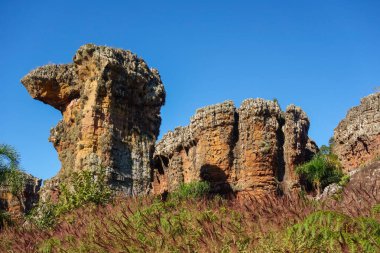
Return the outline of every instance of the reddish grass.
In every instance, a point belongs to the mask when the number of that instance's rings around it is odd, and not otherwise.
[[[170,199],[164,202],[152,197],[136,198],[119,198],[104,206],[98,206],[90,205],[80,208],[62,216],[59,223],[53,228],[45,230],[37,228],[33,225],[9,227],[0,232],[0,252],[177,252],[238,252],[242,251],[251,252],[274,252],[279,249],[274,249],[281,239],[282,232],[286,228],[301,221],[310,214],[318,210],[331,210],[346,214],[352,217],[368,217],[372,215],[372,207],[380,202],[379,181],[374,181],[358,184],[350,184],[344,189],[339,198],[318,202],[297,195],[280,197],[272,196],[260,200],[252,197],[240,204],[232,199],[227,200],[219,197],[198,199],[176,200]],[[290,252],[281,248],[279,252]]]

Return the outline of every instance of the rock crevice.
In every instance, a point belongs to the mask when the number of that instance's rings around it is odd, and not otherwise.
[[[18,218],[22,216],[22,214],[29,212],[39,200],[39,196],[38,192],[39,192],[42,180],[34,177],[21,171],[23,180],[22,185],[23,185],[21,191],[17,194],[12,193],[12,189],[11,185],[6,184],[0,185],[0,210],[3,210],[9,212],[13,218]]]
[[[50,139],[58,153],[62,166],[56,180],[50,180],[53,182],[66,179],[73,171],[88,170],[98,170],[102,167],[108,170],[110,184],[129,195],[145,194],[149,191],[151,159],[154,151],[154,146],[161,122],[160,109],[165,101],[165,90],[157,70],[149,68],[145,61],[128,51],[89,44],[81,47],[77,51],[71,64],[43,66],[27,74],[21,81],[32,97],[52,106],[61,111],[63,118],[51,132]]]
[[[318,148],[312,140],[308,138],[309,121],[305,113],[298,107],[291,105],[283,113],[277,103],[258,98],[260,99],[246,99],[239,108],[235,108],[232,100],[199,109],[191,119],[189,126],[181,127],[169,132],[157,143],[154,156],[155,166],[153,174],[153,192],[160,193],[173,190],[182,183],[203,180],[209,181],[214,191],[232,190],[243,194],[248,193],[258,196],[275,191],[281,183],[287,192],[298,185],[298,178],[295,173],[295,166],[300,164],[310,159],[312,154],[316,153]]]
[[[362,166],[380,157],[380,92],[372,94],[362,99],[360,105],[354,107],[350,109],[345,117],[334,130],[334,142],[333,147],[334,151],[338,156],[345,170],[350,171]]]

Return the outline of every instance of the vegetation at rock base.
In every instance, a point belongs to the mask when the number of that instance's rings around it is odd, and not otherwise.
[[[355,188],[344,175],[334,181],[349,183],[340,194],[340,198],[334,198],[317,201],[301,195],[269,196],[263,200],[254,197],[236,198],[211,194],[209,182],[203,181],[180,185],[177,190],[162,198],[150,196],[140,197],[127,197],[115,196],[107,185],[105,169],[98,172],[86,171],[74,173],[71,179],[60,184],[60,196],[56,202],[51,201],[41,202],[29,218],[27,224],[20,221],[13,226],[9,224],[0,230],[0,252],[157,252],[310,252],[380,252],[380,200],[379,189],[375,179]],[[312,160],[311,164],[320,165],[313,160],[322,159],[326,170],[333,168],[339,172],[339,164],[334,164],[334,155],[323,150]],[[330,182],[332,173],[328,172],[318,178],[321,188],[325,185],[324,180]],[[10,217],[5,213],[0,213],[2,222]],[[8,166],[15,166],[9,163],[2,162]]]
[[[0,229],[5,226],[9,226],[13,223],[9,213],[5,211],[1,210],[0,211]]]
[[[98,172],[89,171],[73,172],[69,180],[71,181],[63,182],[59,185],[59,191],[60,193],[58,201],[54,203],[53,201],[49,200],[42,202],[34,209],[29,217],[30,220],[38,226],[42,228],[52,227],[62,214],[63,214],[89,203],[97,205],[104,205],[109,201],[112,195],[112,191],[106,182],[106,173],[104,169],[100,169]]]
[[[342,168],[337,156],[332,153],[332,141],[330,138],[330,145],[328,146],[323,145],[320,150],[310,161],[305,163],[301,165],[296,168],[296,172],[300,175],[301,179],[304,179],[308,184],[312,185],[314,189],[316,189],[318,196],[322,193],[323,189],[330,184],[335,183],[345,184],[350,179],[343,173]]]
[[[203,181],[199,182],[193,182],[186,184],[181,184],[179,187],[175,192],[171,193],[171,198],[176,198],[180,200],[191,198],[199,198],[207,195],[210,191],[210,184],[206,181]]]
[[[17,197],[22,206],[24,203],[23,194],[22,190],[24,186],[25,181],[25,177],[23,172],[19,169],[19,163],[20,157],[16,150],[11,146],[4,144],[0,144],[0,187],[5,187],[9,189],[10,193]],[[1,210],[0,217],[0,228],[5,225],[13,223],[10,216],[7,212]],[[22,207],[25,209],[25,206]]]
[[[73,210],[61,213],[58,222],[49,229],[42,229],[34,225],[9,227],[3,230],[0,237],[0,252],[68,252],[272,252],[380,252],[380,220],[379,209],[380,198],[374,183],[368,183],[356,191],[343,191],[341,200],[330,199],[323,202],[317,202],[297,195],[278,197],[274,195],[263,200],[252,198],[242,201],[238,199],[226,199],[219,196],[209,197],[206,190],[208,186],[204,183],[184,185],[176,192],[163,201],[156,197],[116,198],[104,205],[89,203]]]
[[[19,155],[16,150],[12,147],[4,144],[0,144],[0,185],[5,185],[10,187],[11,193],[15,195],[19,195],[22,190],[24,182],[24,177],[22,172],[19,167]]]

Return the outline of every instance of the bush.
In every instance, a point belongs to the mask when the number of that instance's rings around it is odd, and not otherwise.
[[[59,185],[59,190],[60,194],[57,203],[53,203],[49,200],[39,204],[32,213],[30,217],[34,223],[41,227],[50,227],[56,223],[57,218],[63,214],[86,204],[91,203],[98,205],[102,205],[108,202],[112,195],[112,191],[106,182],[106,174],[104,169],[102,169],[98,172],[87,171],[75,172],[73,173],[69,181],[63,182]]]
[[[60,187],[60,194],[58,203],[57,208],[57,214],[60,214],[76,208],[82,206],[87,203],[102,204],[106,203],[110,199],[112,191],[109,187],[106,182],[106,175],[105,170],[101,169],[100,172],[85,171],[79,172],[74,172],[72,176],[70,181],[65,183],[61,183]]]
[[[20,157],[16,150],[12,147],[8,145],[0,144],[0,185],[9,187],[12,194],[17,196],[17,195],[21,194],[25,182],[25,178],[24,173],[20,170],[19,165],[19,161]]]
[[[26,209],[25,207],[23,191],[25,184],[25,175],[19,167],[19,161],[20,157],[16,150],[12,147],[4,144],[0,144],[0,186],[7,188],[11,194],[17,198],[24,211]],[[10,224],[10,217],[7,213],[3,212],[0,215],[0,228],[6,223]]]
[[[9,187],[11,193],[19,198],[24,188],[25,182],[25,175],[21,170],[14,168],[10,168],[12,169],[0,171],[0,175],[2,182],[3,186]]]
[[[172,193],[171,192],[171,197],[178,199],[182,199],[197,198],[205,197],[210,191],[210,186],[209,182],[205,181],[202,181],[198,182],[193,182],[185,184],[181,184],[177,190]]]
[[[343,187],[347,185],[349,183],[350,179],[350,175],[346,174],[342,176],[338,184],[339,185]]]
[[[11,218],[9,213],[5,211],[1,210],[0,211],[0,228],[2,228],[8,225],[12,225],[13,223],[12,219]]]
[[[317,194],[320,195],[323,189],[328,185],[332,183],[339,183],[344,175],[344,173],[342,172],[340,164],[338,160],[334,155],[330,154],[318,153],[320,154],[315,155],[312,160],[296,168],[296,173],[298,174],[309,183],[317,190]]]

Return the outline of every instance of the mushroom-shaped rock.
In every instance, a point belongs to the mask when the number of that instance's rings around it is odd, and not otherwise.
[[[62,167],[57,177],[62,180],[70,176],[72,171],[107,169],[110,184],[130,195],[144,194],[148,191],[151,177],[150,172],[150,166],[156,140],[161,122],[160,109],[165,101],[165,91],[157,70],[148,68],[146,62],[128,51],[102,46],[88,44],[79,48],[74,57],[73,63],[61,65],[47,65],[32,71],[24,77],[21,81],[32,97],[50,105],[62,112],[63,118],[51,132],[50,140],[58,152]]]

